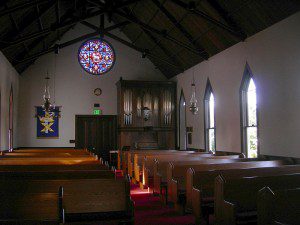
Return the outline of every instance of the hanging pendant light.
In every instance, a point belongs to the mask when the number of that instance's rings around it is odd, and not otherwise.
[[[42,107],[44,110],[44,111],[49,113],[49,112],[53,110],[53,107],[50,101],[50,94],[49,81],[50,79],[47,72],[47,77],[44,79],[46,80],[45,85],[43,97],[44,102],[42,106]]]
[[[192,94],[191,96],[189,110],[193,113],[191,114],[196,115],[198,111],[197,103],[196,94],[196,90],[194,76],[193,74],[193,81],[191,85]]]

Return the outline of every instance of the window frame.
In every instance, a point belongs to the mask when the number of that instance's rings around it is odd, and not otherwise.
[[[256,90],[256,126],[254,125],[249,125],[249,121],[248,102],[248,90],[250,82],[251,78],[252,79],[255,85],[255,86],[257,90],[257,85],[254,78],[253,74],[247,62],[246,64],[240,88],[240,118],[241,140],[241,152],[245,154],[248,159],[248,143],[247,132],[248,128],[251,128],[256,127],[257,133],[257,157],[258,157],[260,153],[259,136],[259,116],[258,110],[259,112],[257,92]]]
[[[13,150],[13,114],[14,106],[13,91],[13,87],[11,84],[9,99],[9,112],[8,121],[9,119],[8,124],[8,150],[11,151]]]
[[[216,123],[215,110],[214,111],[214,127],[211,127],[210,124],[210,97],[212,93],[214,97],[214,104],[215,102],[215,97],[209,78],[207,81],[204,98],[204,134],[205,148],[207,152],[212,151],[209,148],[210,139],[209,138],[209,132],[210,130],[214,130],[214,151],[211,152],[216,152]],[[213,105],[215,106],[215,104]],[[215,107],[213,108],[215,109]]]
[[[181,131],[182,127],[180,126],[181,116],[182,118],[181,111],[181,103],[184,102],[185,104],[185,113],[184,117],[185,123],[185,130],[184,128],[185,136],[185,145],[186,149],[184,150],[188,150],[187,136],[186,127],[186,102],[184,94],[183,89],[181,89],[181,92],[179,100],[178,114],[179,116],[178,115],[179,121],[178,125],[179,131],[179,135],[178,140],[179,138],[178,145],[179,143],[178,149],[182,150],[180,148],[182,143],[181,142]]]

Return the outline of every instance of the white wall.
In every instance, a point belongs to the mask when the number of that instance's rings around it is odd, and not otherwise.
[[[216,150],[241,152],[240,122],[240,113],[239,90],[246,62],[248,63],[253,73],[255,82],[257,87],[259,118],[259,142],[261,154],[283,156],[300,157],[300,144],[299,139],[300,125],[300,14],[299,12],[238,44],[212,57],[208,60],[199,64],[177,76],[178,86],[178,97],[182,87],[187,101],[187,106],[191,95],[190,83],[194,72],[196,81],[197,95],[199,106],[199,111],[198,115],[194,116],[189,112],[187,112],[187,126],[194,126],[193,139],[193,144],[188,147],[197,148],[204,148],[204,128],[203,101],[207,78],[209,77],[214,92],[216,104],[215,106],[216,128]]]
[[[18,114],[18,104],[19,82],[19,75],[18,73],[2,53],[0,51],[0,83],[1,105],[1,109],[0,114],[1,118],[0,122],[1,146],[1,150],[8,150],[8,146],[9,140],[8,142],[9,119],[9,100],[11,87],[12,85],[13,91],[13,143],[14,147],[18,147],[18,134],[17,130]]]
[[[125,79],[135,80],[165,80],[165,78],[157,68],[147,59],[142,59],[141,54],[109,38],[105,38],[113,45],[116,53],[116,62],[114,68],[109,72],[102,76],[93,76],[86,73],[78,63],[77,57],[77,53],[80,43],[61,49],[57,60],[56,83],[56,105],[62,106],[61,111],[62,116],[59,122],[59,139],[36,139],[36,119],[34,118],[35,110],[34,106],[41,105],[44,82],[44,78],[48,69],[52,75],[54,70],[54,53],[48,54],[40,58],[21,75],[20,82],[20,94],[22,97],[19,102],[20,109],[22,109],[22,114],[20,111],[19,124],[19,146],[23,147],[64,146],[74,146],[74,144],[69,144],[69,140],[75,139],[75,114],[92,114],[93,104],[99,102],[104,115],[117,114],[117,92],[115,84],[121,76]],[[94,32],[80,24],[65,34],[61,43],[62,43],[84,34]],[[103,93],[98,97],[93,94],[94,88],[101,88]],[[113,33],[125,39],[124,35],[117,31]]]

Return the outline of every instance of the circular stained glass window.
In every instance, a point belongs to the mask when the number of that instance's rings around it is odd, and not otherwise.
[[[85,41],[80,47],[78,53],[78,59],[80,64],[85,71],[91,74],[96,75],[101,75],[111,70],[115,62],[115,53],[113,48],[110,43],[105,40],[101,39],[92,39]]]

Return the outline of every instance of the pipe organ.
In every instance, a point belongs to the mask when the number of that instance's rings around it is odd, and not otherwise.
[[[176,83],[168,81],[133,81],[120,79],[117,83],[118,95],[118,120],[119,146],[131,146],[131,149],[175,149],[176,137]]]

